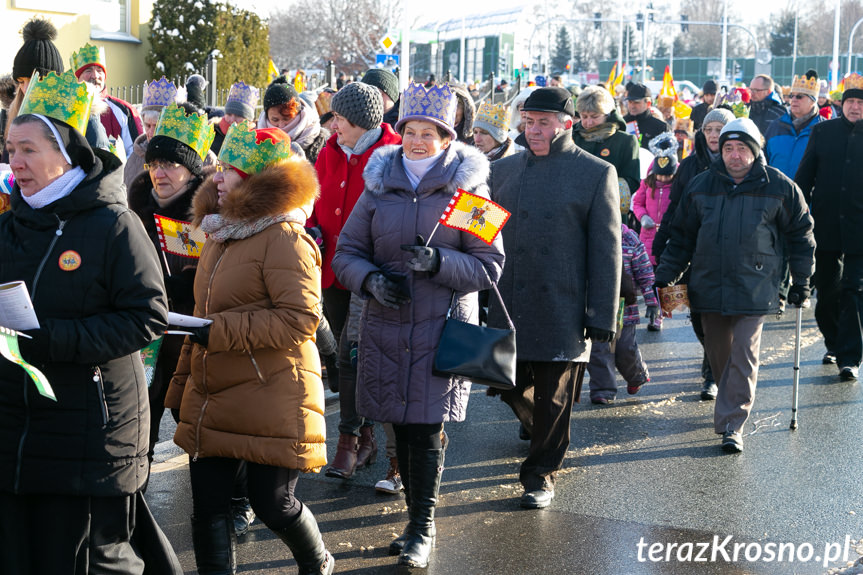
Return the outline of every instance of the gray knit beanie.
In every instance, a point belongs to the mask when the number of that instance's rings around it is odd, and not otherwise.
[[[719,142],[721,148],[727,140],[740,140],[750,148],[754,156],[758,157],[762,147],[763,136],[753,121],[748,118],[737,118],[726,124],[721,131]]]
[[[361,82],[354,82],[340,89],[331,99],[331,110],[348,120],[353,125],[369,130],[379,127],[383,120],[383,100],[378,88]]]
[[[722,108],[715,108],[706,114],[701,125],[704,126],[712,122],[719,122],[724,126],[735,119],[734,113],[728,109]]]
[[[362,77],[361,82],[378,88],[386,94],[394,102],[398,101],[400,94],[398,78],[391,71],[384,69],[373,68],[366,71]]]

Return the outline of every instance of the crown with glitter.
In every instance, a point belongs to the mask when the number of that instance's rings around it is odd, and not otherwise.
[[[843,89],[847,91],[848,90],[863,90],[863,77],[859,74],[855,73],[851,73],[844,78],[843,83]]]
[[[806,76],[794,76],[791,89],[791,93],[798,93],[808,95],[814,99],[818,99],[820,88],[818,77],[807,78]]]
[[[157,81],[153,81],[145,84],[142,105],[142,110],[156,110],[175,103],[177,98],[178,91],[173,82],[169,81],[163,76]]]
[[[238,102],[251,107],[254,109],[256,107],[259,97],[259,90],[252,86],[246,84],[242,81],[239,81],[231,86],[226,102]]]
[[[44,78],[40,79],[37,71],[34,72],[18,113],[19,115],[30,114],[38,114],[61,121],[75,129],[81,134],[85,134],[95,94],[89,90],[86,83],[78,81],[72,70],[68,70],[59,76],[53,71],[48,73]]]
[[[217,159],[247,174],[252,174],[260,172],[267,167],[290,158],[292,154],[291,149],[290,139],[286,134],[281,141],[276,141],[263,130],[257,131],[246,123],[242,122],[233,124],[229,127]]]
[[[193,149],[203,160],[206,156],[215,136],[214,126],[208,122],[206,114],[194,113],[187,115],[182,107],[175,105],[170,105],[163,108],[153,136],[165,136],[176,140]]]
[[[429,88],[419,84],[412,83],[402,94],[400,100],[400,106],[399,119],[395,127],[398,132],[406,122],[413,120],[430,122],[448,131],[453,139],[457,138],[454,128],[457,105],[457,97],[447,84],[441,85],[435,85]]]
[[[505,131],[509,130],[509,119],[510,111],[507,105],[501,104],[492,104],[484,101],[480,106],[475,117],[475,122],[483,122]]]
[[[71,69],[77,74],[84,68],[90,65],[99,65],[106,73],[106,60],[104,47],[98,47],[87,43],[76,52],[73,53],[70,59]]]

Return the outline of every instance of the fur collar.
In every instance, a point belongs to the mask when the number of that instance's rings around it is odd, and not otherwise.
[[[315,169],[308,161],[300,159],[291,159],[251,175],[225,197],[222,206],[218,206],[218,195],[216,185],[210,176],[199,189],[193,200],[193,225],[200,226],[204,216],[217,213],[232,221],[247,221],[285,213],[298,208],[308,207],[309,213],[313,203],[319,194],[319,186]]]
[[[486,183],[489,173],[489,163],[484,154],[477,149],[457,141],[453,141],[437,164],[431,168],[420,183],[417,192],[445,187],[454,193],[456,189],[472,190]],[[406,175],[401,161],[402,148],[399,144],[379,147],[370,158],[363,174],[367,189],[376,195],[380,195],[390,190],[412,189]]]

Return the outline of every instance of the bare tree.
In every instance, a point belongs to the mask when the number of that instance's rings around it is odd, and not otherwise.
[[[806,29],[803,41],[798,40],[798,53],[802,55],[831,55],[833,50],[834,8],[832,1],[829,5],[822,4],[810,6],[808,10],[801,10],[798,22],[798,29]],[[859,0],[842,0],[840,12],[840,32],[839,37],[840,54],[847,53],[848,38],[852,27],[863,15],[863,2]],[[820,70],[819,73],[827,75],[825,70]]]
[[[402,9],[400,0],[300,0],[287,11],[278,12],[272,15],[270,22],[270,43],[274,60],[280,67],[322,67],[329,60],[333,60],[339,70],[350,74],[361,72],[374,65],[376,52],[380,51],[379,41],[390,27],[394,27],[400,22]]]
[[[719,58],[721,50],[722,27],[718,25],[706,25],[690,24],[688,33],[677,35],[674,46],[675,56],[712,57]],[[723,18],[723,3],[700,0],[683,0],[681,4],[680,13],[689,15],[689,19],[699,21],[721,23]],[[745,32],[737,28],[729,27],[727,42],[727,51],[728,57],[741,57],[752,56],[753,45],[750,36]],[[740,18],[729,5],[728,16],[729,23],[740,22]]]

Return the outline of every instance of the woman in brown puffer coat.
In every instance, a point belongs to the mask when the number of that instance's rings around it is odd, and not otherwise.
[[[221,171],[203,185],[193,200],[194,223],[209,234],[195,274],[195,316],[213,320],[209,326],[194,329],[185,345],[165,405],[175,407],[179,390],[183,391],[175,442],[189,453],[193,503],[193,542],[199,573],[233,573],[236,567],[234,536],[230,514],[230,501],[234,479],[242,461],[247,462],[249,498],[256,515],[289,546],[302,574],[332,573],[333,559],[324,546],[317,524],[309,509],[293,495],[300,471],[317,472],[326,462],[324,399],[320,362],[313,337],[321,317],[321,256],[316,244],[303,228],[319,190],[314,168],[305,160],[291,158],[289,138],[278,129],[249,130],[247,126],[235,125],[230,128],[219,154]]]

